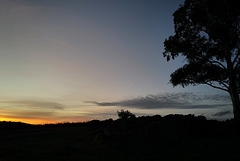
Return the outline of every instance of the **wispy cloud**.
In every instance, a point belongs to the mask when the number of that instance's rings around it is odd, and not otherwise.
[[[27,100],[14,100],[0,101],[0,103],[4,103],[9,105],[10,106],[23,106],[31,108],[48,109],[63,110],[65,106],[62,104],[54,102],[46,101],[38,99],[40,100],[34,100],[28,99],[30,100],[25,99]]]
[[[46,7],[42,5],[32,4],[28,4],[24,2],[15,1],[3,0],[1,3],[0,10],[1,8],[2,12],[3,15],[8,17],[9,18],[13,17],[17,17],[29,15],[35,12],[45,8]]]
[[[19,109],[20,110],[10,110],[12,109],[6,110],[2,110],[0,109],[1,114],[0,115],[1,117],[8,118],[16,118],[33,119],[45,119],[54,118],[55,116],[54,112],[53,112],[45,111],[47,112],[36,110],[32,111]]]
[[[39,123],[43,122],[47,122],[57,120],[61,120],[61,115],[65,115],[64,111],[66,108],[66,106],[60,103],[59,103],[38,98],[18,99],[14,98],[4,97],[5,98],[0,101],[0,118],[7,119],[5,118],[16,120],[22,120],[26,121],[33,120],[38,120]]]
[[[217,94],[213,95],[205,94],[183,93],[166,93],[164,94],[150,95],[143,97],[138,97],[136,98],[119,101],[113,102],[106,102],[88,101],[84,103],[91,103],[95,104],[99,106],[115,106],[132,108],[141,109],[166,109],[164,108],[173,109],[188,109],[209,108],[216,108],[222,106],[228,105],[230,104],[230,100],[228,96],[223,94]]]
[[[220,117],[231,114],[231,112],[229,111],[222,111],[217,113],[216,113],[211,116],[217,117]]]

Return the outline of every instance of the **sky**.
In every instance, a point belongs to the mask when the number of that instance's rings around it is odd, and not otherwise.
[[[149,115],[165,115],[173,113],[203,115],[210,119],[224,119],[232,117],[232,108],[229,96],[225,93],[204,85],[185,87],[173,87],[169,82],[170,74],[186,63],[183,57],[167,62],[162,55],[164,48],[163,41],[174,34],[173,14],[184,1],[180,0],[65,0],[0,0],[0,74],[1,78],[0,91],[0,121],[20,121],[28,123],[37,124],[63,122],[77,122],[95,119],[103,120],[110,118],[117,119],[117,110],[127,109],[138,116]]]

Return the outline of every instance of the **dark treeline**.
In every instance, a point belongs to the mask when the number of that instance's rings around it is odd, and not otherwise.
[[[233,120],[220,121],[214,120],[208,120],[203,116],[196,116],[189,114],[190,115],[172,114],[163,117],[159,115],[134,117],[122,119],[120,118],[116,120],[111,119],[103,120],[104,121],[97,120],[93,120],[86,122],[66,122],[53,124],[35,125],[19,122],[4,121],[0,122],[0,130],[15,129],[24,129],[47,128],[74,127],[86,127],[90,129],[96,129],[94,130],[104,131],[104,134],[109,135],[107,134],[113,135],[115,132],[117,136],[117,134],[128,133],[128,134],[135,131],[140,131],[143,133],[151,133],[155,134],[162,133],[160,134],[167,133],[175,133],[185,135],[197,135],[208,136],[225,135],[233,133],[234,134],[238,134],[240,125]]]
[[[33,125],[17,122],[0,122],[0,161],[21,161],[19,160],[30,161],[34,160],[37,161],[94,161],[98,160],[101,161],[131,161],[183,160],[184,161],[216,160],[220,161],[229,160],[239,160],[240,156],[240,133],[239,126],[235,121],[231,120],[224,121],[208,120],[203,116],[185,115],[168,115],[163,117],[159,115],[151,116],[145,116],[137,117],[128,115],[131,117],[122,117],[116,120],[110,119],[101,121],[97,120],[93,120],[88,122],[76,123],[64,123],[40,125]]]
[[[160,115],[150,116],[133,117],[133,118],[113,120],[112,119],[101,121],[97,120],[93,120],[89,122],[83,123],[80,125],[100,131],[96,133],[102,133],[107,139],[109,136],[130,135],[138,136],[147,135],[159,136],[166,135],[174,135],[180,137],[191,136],[210,137],[214,137],[232,135],[239,135],[240,133],[239,124],[232,120],[223,121],[211,120],[207,120],[204,116],[184,115],[174,114],[176,115],[168,115],[162,118]],[[79,124],[72,124],[72,127]],[[64,125],[55,125],[58,126],[65,126]]]

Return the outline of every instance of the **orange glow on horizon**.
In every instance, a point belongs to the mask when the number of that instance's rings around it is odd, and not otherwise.
[[[40,124],[40,125],[49,124],[55,124],[63,122],[72,122],[70,121],[63,121],[53,120],[39,119],[35,119],[19,118],[14,118],[0,117],[0,121],[4,121],[19,122],[26,123],[35,125]],[[90,120],[83,119],[75,122],[83,122],[88,121]]]
[[[43,119],[33,119],[19,118],[7,118],[2,117],[1,116],[0,121],[4,121],[19,122],[31,124],[44,124],[53,123],[56,121],[52,121]]]

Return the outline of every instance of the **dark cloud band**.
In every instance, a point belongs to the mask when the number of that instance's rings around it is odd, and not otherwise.
[[[113,102],[105,102],[89,101],[84,103],[91,103],[95,104],[99,106],[115,106],[132,108],[141,109],[162,109],[166,108],[171,109],[193,109],[212,108],[216,108],[222,106],[230,105],[230,99],[228,95],[222,94],[209,95],[203,94],[200,95],[192,93],[164,93],[166,94],[149,95],[144,97],[140,97],[136,98]]]
[[[216,113],[211,116],[217,117],[220,117],[231,114],[231,112],[229,111],[222,111],[217,113]]]
[[[40,100],[9,100],[7,101],[0,101],[2,103],[6,103],[11,104],[17,106],[23,106],[27,107],[44,109],[48,109],[63,110],[65,106],[59,103],[46,101]]]

